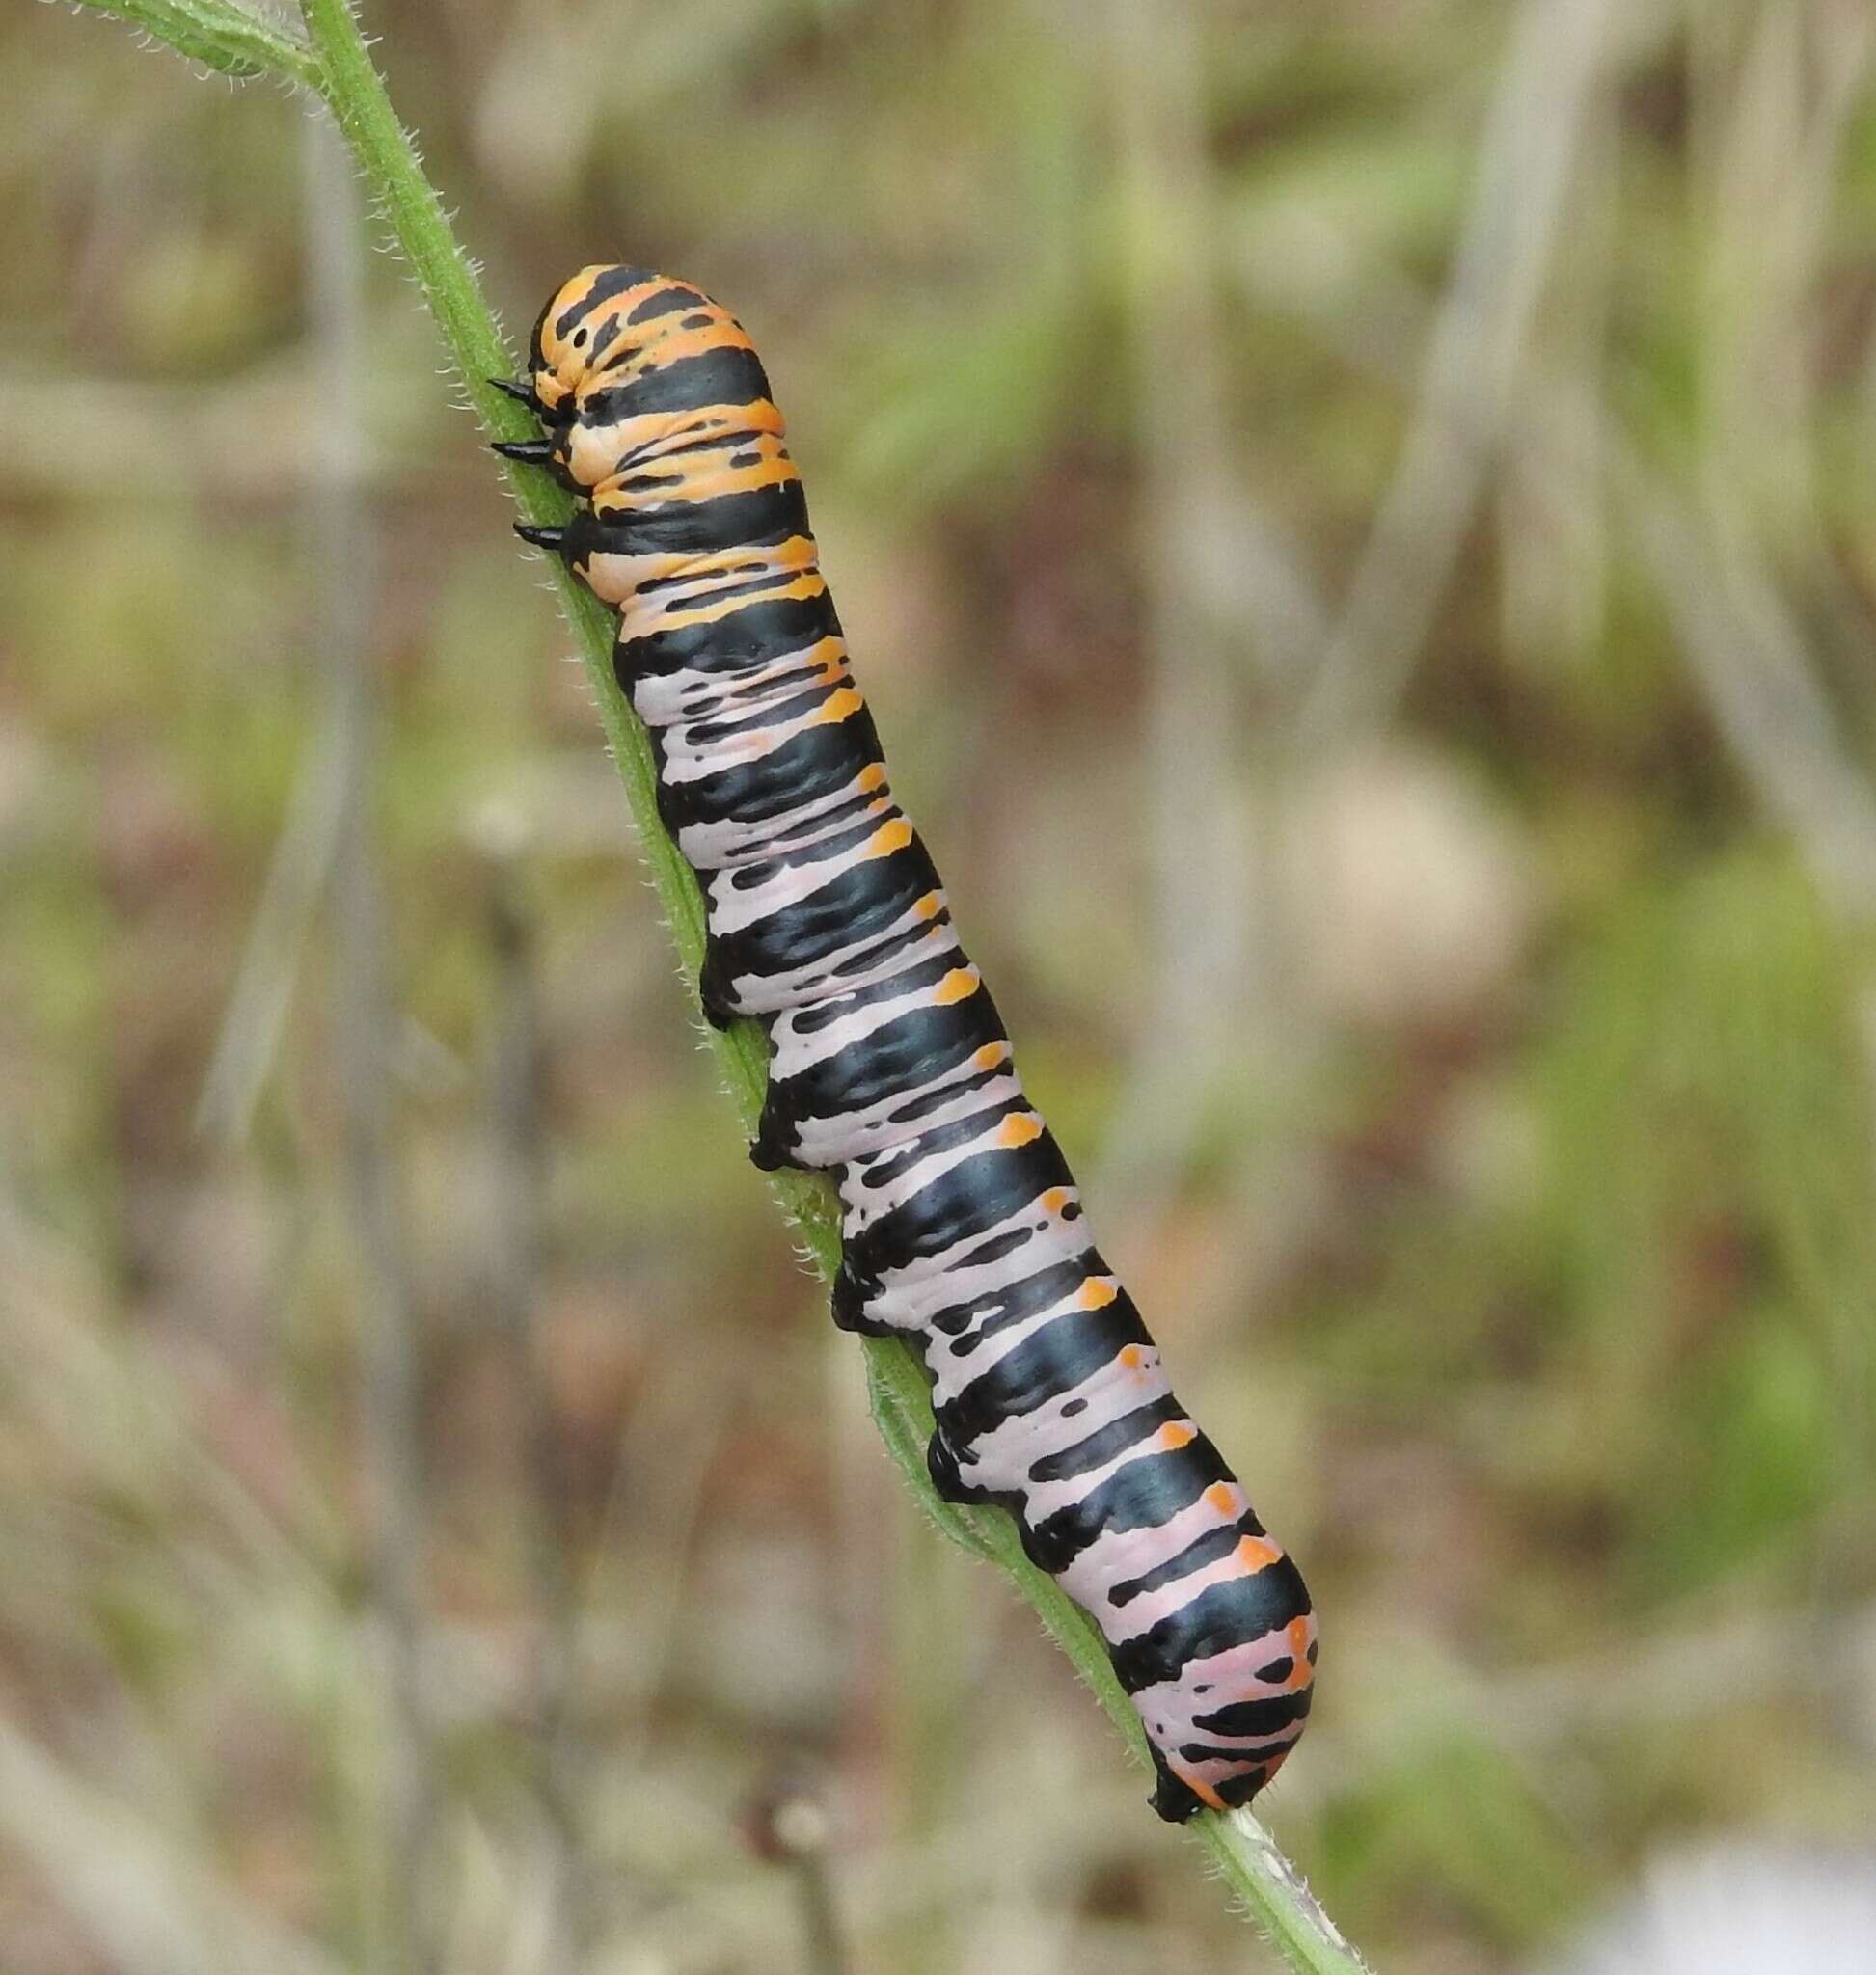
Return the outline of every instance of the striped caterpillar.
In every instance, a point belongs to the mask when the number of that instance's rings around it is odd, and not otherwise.
[[[1094,1620],[1145,1725],[1158,1777],[1152,1804],[1169,1821],[1246,1802],[1268,1781],[1303,1731],[1317,1653],[1315,1619],[1299,1571],[1255,1517],[1242,1487],[1172,1393],[1151,1336],[1084,1230],[1077,1192],[1056,1142],[1022,1094],[1001,1018],[954,930],[945,893],[924,846],[892,799],[874,723],[854,683],[779,415],[750,340],[727,311],[687,284],[630,266],[590,266],[552,296],[533,329],[528,380],[495,382],[536,413],[548,436],[496,449],[551,470],[582,503],[564,529],[517,526],[619,612],[615,675],[652,738],[661,815],[702,884],[708,933],[700,998],[713,1024],[750,1015],[767,1029],[772,1073],[752,1159],[830,1173],[841,1200],[843,1249],[832,1315],[846,1330],[905,1337],[923,1358],[937,1417],[929,1471],[944,1500],[999,1504],[1014,1517],[1026,1552]]]

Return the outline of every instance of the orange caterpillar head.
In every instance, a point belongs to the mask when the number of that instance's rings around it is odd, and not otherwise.
[[[609,384],[626,384],[648,368],[660,367],[685,355],[728,341],[747,347],[747,339],[728,312],[691,284],[638,266],[595,263],[583,269],[554,294],[536,321],[530,345],[530,380],[541,413],[552,423],[572,418],[581,389],[603,373]]]

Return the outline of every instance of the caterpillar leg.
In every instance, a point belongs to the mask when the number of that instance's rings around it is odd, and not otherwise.
[[[987,1500],[985,1492],[964,1479],[959,1457],[940,1428],[934,1433],[927,1449],[927,1467],[934,1488],[942,1501],[955,1504],[976,1503]]]
[[[770,1099],[760,1119],[756,1135],[748,1149],[749,1159],[760,1171],[771,1172],[787,1169],[813,1170],[790,1149],[794,1130],[775,1109],[772,1083]]]
[[[830,1315],[837,1328],[856,1334],[881,1336],[893,1334],[894,1326],[868,1317],[868,1307],[880,1294],[880,1285],[877,1279],[856,1269],[851,1256],[845,1256],[832,1286]]]
[[[721,971],[715,947],[707,947],[705,959],[699,975],[698,989],[701,1012],[712,1027],[720,1031],[726,1031],[738,1017],[739,1012],[731,1003],[721,977]]]

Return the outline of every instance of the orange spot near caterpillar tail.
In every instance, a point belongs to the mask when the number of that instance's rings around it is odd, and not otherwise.
[[[1168,1765],[1205,1804],[1215,1811],[1224,1812],[1228,1807],[1214,1789],[1195,1772],[1175,1761]]]

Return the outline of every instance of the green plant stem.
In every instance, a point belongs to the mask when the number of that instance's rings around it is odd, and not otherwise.
[[[382,218],[416,272],[471,403],[492,438],[525,438],[536,429],[521,409],[487,384],[489,377],[515,375],[517,365],[383,86],[344,0],[302,0],[311,50],[256,24],[244,39],[229,25],[234,10],[214,0],[84,0],[131,21],[193,58],[215,61],[203,43],[250,63],[264,62],[317,92],[328,102],[376,199]],[[1024,1555],[1007,1515],[948,1504],[932,1488],[923,1454],[933,1427],[927,1383],[911,1347],[898,1339],[864,1339],[872,1410],[883,1439],[925,1510],[946,1536],[1004,1570],[1097,1696],[1142,1765],[1148,1761],[1145,1735],[1092,1623]],[[576,638],[659,900],[686,974],[693,988],[704,953],[704,912],[697,882],[658,818],[650,744],[612,677],[613,615],[574,581],[557,555],[547,563]],[[1306,1975],[1360,1975],[1365,1965],[1335,1929],[1257,1819],[1244,1811],[1198,1814],[1186,1827],[1213,1857],[1220,1875],[1291,1967]],[[780,1174],[769,1182],[823,1280],[831,1280],[840,1260],[838,1213],[830,1185],[815,1175]],[[766,1039],[754,1022],[742,1021],[710,1041],[743,1128],[754,1131],[768,1078]],[[525,519],[550,527],[567,519],[571,502],[542,471],[510,466],[507,476]]]

